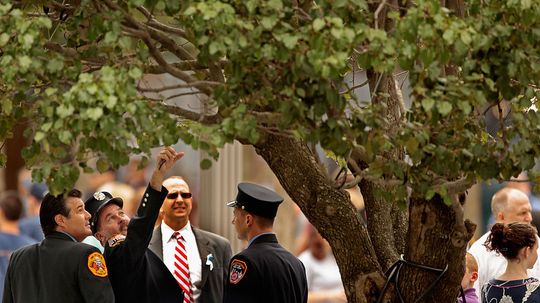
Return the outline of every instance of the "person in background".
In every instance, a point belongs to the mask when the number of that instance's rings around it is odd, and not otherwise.
[[[3,297],[3,288],[10,255],[16,250],[22,247],[35,243],[36,240],[21,234],[19,228],[18,222],[23,210],[23,203],[18,193],[14,191],[8,191],[0,195],[0,297]]]
[[[314,227],[310,225],[310,235],[309,248],[298,257],[305,267],[308,286],[308,303],[346,303],[347,299],[344,290],[338,266],[332,252],[329,244],[317,231]]]
[[[238,192],[236,199],[228,203],[228,207],[234,207],[232,224],[233,224],[240,240],[248,241],[247,248],[232,258],[229,264],[229,276],[225,290],[224,303],[251,303],[255,302],[303,303],[307,302],[308,292],[305,269],[302,262],[280,245],[273,230],[274,221],[279,205],[283,202],[283,198],[273,191],[260,185],[249,183],[239,183]]]
[[[461,282],[461,287],[463,291],[463,295],[460,293],[457,300],[458,303],[479,303],[478,297],[474,288],[474,284],[478,277],[478,265],[474,257],[470,253],[466,253],[465,258],[465,272]],[[466,301],[462,301],[464,296]]]
[[[4,285],[3,303],[46,303],[69,302],[95,302],[110,303],[114,302],[114,295],[108,277],[108,269],[103,256],[96,248],[79,242],[91,233],[90,222],[91,215],[85,210],[81,192],[74,189],[66,193],[55,196],[47,194],[43,200],[40,210],[40,220],[45,238],[42,242],[19,249],[12,254],[9,262]]]
[[[494,194],[492,198],[491,205],[493,215],[497,223],[508,224],[518,222],[530,224],[532,220],[531,211],[531,206],[527,195],[521,191],[513,188],[503,188]],[[505,258],[494,251],[490,251],[483,245],[491,233],[488,231],[473,244],[468,251],[474,256],[478,264],[478,279],[475,283],[476,296],[480,297],[481,287],[491,279],[500,275],[504,272],[507,262]],[[540,277],[540,264],[536,263],[529,272],[529,276]]]
[[[223,301],[223,290],[227,277],[227,267],[232,253],[229,241],[220,236],[192,226],[189,220],[193,203],[193,197],[187,182],[179,176],[172,176],[164,181],[163,185],[169,192],[162,206],[163,222],[154,230],[152,239],[149,247],[157,256],[161,258],[169,270],[173,274],[184,291],[185,295],[190,302],[208,303],[219,302]],[[180,253],[177,249],[184,250],[186,254]],[[178,263],[178,258],[183,261]]]
[[[491,228],[491,232],[485,243],[486,248],[490,251],[494,251],[503,256],[507,261],[506,270],[500,275],[492,279],[482,286],[482,302],[503,302],[507,303],[520,302],[540,302],[540,282],[537,278],[531,277],[526,270],[533,267],[538,258],[538,242],[537,231],[530,224],[518,223],[505,224],[501,223],[497,223]]]
[[[39,212],[41,205],[42,200],[48,192],[47,184],[43,183],[32,183],[29,189],[27,197],[26,195],[28,207],[28,215],[19,221],[19,227],[21,234],[25,235],[34,239],[39,242],[43,240],[44,238],[43,232],[40,225],[39,218]]]
[[[163,263],[148,247],[152,234],[154,224],[163,202],[168,193],[167,189],[162,186],[164,175],[184,154],[183,152],[178,153],[170,147],[166,147],[158,154],[156,166],[136,214],[131,220],[123,211],[123,200],[106,192],[97,192],[85,202],[85,207],[94,217],[91,223],[95,238],[99,240],[105,248],[104,254],[110,270],[110,279],[114,292],[116,303],[130,302],[153,303],[175,303],[182,302],[184,298],[182,290],[171,273]]]

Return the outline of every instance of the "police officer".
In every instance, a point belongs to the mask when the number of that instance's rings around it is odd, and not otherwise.
[[[278,194],[264,187],[249,183],[239,183],[238,192],[236,199],[228,203],[229,207],[234,207],[232,223],[235,227],[239,239],[248,241],[248,247],[243,251],[233,257],[229,264],[229,276],[225,290],[224,303],[261,302],[298,303],[307,302],[308,289],[304,266],[297,258],[283,248],[278,242],[276,236],[273,232],[273,224],[279,205],[283,200]]]
[[[108,277],[108,268],[102,255],[97,248],[79,242],[91,233],[89,221],[91,215],[85,211],[80,190],[71,190],[68,194],[55,196],[47,194],[43,200],[40,210],[40,220],[45,239],[40,243],[25,247],[13,253],[7,270],[3,300],[4,303],[19,302],[29,303],[84,302],[114,302],[114,296]]]
[[[184,152],[178,153],[173,149],[169,147],[161,151],[157,159],[159,164],[154,171],[149,185],[144,194],[136,214],[131,220],[122,210],[123,202],[121,198],[113,198],[109,192],[97,192],[85,202],[85,208],[91,213],[94,218],[91,222],[94,235],[102,244],[106,248],[104,253],[110,272],[110,279],[117,303],[127,302],[158,303],[173,303],[183,302],[183,292],[173,276],[164,264],[148,247],[152,234],[153,228],[163,202],[168,193],[167,189],[161,186],[165,173],[178,160],[183,156]]]

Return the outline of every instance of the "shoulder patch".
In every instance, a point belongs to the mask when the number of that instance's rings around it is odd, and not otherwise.
[[[231,264],[230,267],[230,275],[229,280],[231,284],[236,284],[240,282],[245,275],[248,269],[246,264],[245,262],[240,260],[234,259]]]
[[[107,277],[108,275],[108,271],[106,265],[105,260],[102,254],[98,252],[94,252],[88,256],[88,268],[90,271],[94,276],[103,277]]]
[[[125,240],[125,236],[119,234],[109,239],[108,242],[109,247],[111,247],[111,248],[116,246],[123,242]]]

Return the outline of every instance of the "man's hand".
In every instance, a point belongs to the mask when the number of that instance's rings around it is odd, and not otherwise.
[[[157,161],[157,165],[153,173],[150,183],[151,187],[160,192],[165,173],[180,159],[184,156],[184,152],[177,152],[171,147],[165,147],[158,155],[156,159]]]

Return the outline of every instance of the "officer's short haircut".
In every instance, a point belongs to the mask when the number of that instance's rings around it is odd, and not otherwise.
[[[259,226],[264,227],[273,227],[274,222],[275,218],[268,218],[252,214],[253,213],[249,213],[255,218],[255,220]]]
[[[56,215],[60,214],[68,218],[70,210],[66,205],[66,200],[71,197],[76,198],[81,198],[82,194],[79,190],[73,189],[66,194],[65,193],[55,196],[49,193],[45,196],[42,202],[40,209],[40,221],[43,232],[45,236],[46,236],[52,233],[56,230],[57,224],[54,218]]]
[[[23,212],[23,203],[18,193],[14,191],[7,191],[0,196],[0,208],[3,212],[7,220],[11,221],[15,221],[19,220]]]

